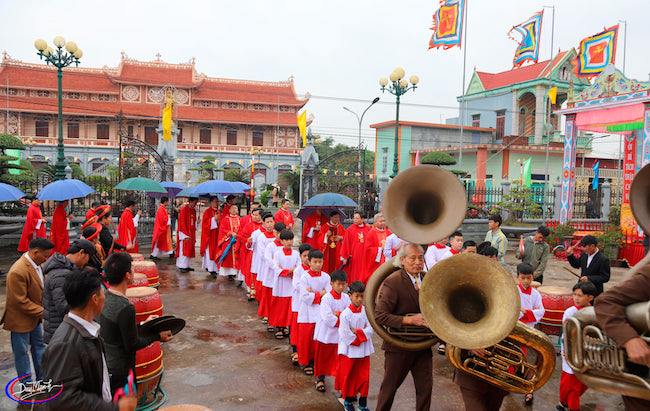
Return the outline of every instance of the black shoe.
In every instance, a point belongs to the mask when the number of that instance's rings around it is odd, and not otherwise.
[[[217,277],[217,272],[213,271],[212,272],[211,270],[210,275],[213,279],[216,279]]]
[[[160,261],[160,258],[152,255],[149,258],[150,260],[155,261]]]
[[[228,279],[229,281],[233,281],[235,280],[235,276],[233,275],[228,275]]]
[[[190,271],[190,269],[186,268],[180,268],[180,270],[182,273],[186,273]]]
[[[188,271],[195,271],[195,269],[190,267],[189,266]]]
[[[237,287],[241,287],[243,283],[244,282],[240,280],[239,282],[238,280]]]

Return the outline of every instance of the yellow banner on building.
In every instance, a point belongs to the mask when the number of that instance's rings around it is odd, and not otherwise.
[[[306,147],[306,109],[304,112],[300,114],[297,118],[297,122],[300,132],[302,140],[302,147]]]
[[[163,128],[163,141],[171,141],[172,110],[172,106],[168,104],[163,110],[162,122]]]

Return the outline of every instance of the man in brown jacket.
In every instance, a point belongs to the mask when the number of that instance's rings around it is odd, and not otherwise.
[[[0,323],[4,323],[3,328],[11,332],[11,342],[15,365],[18,377],[28,375],[20,381],[31,381],[31,369],[28,349],[31,345],[32,359],[36,380],[42,380],[41,357],[45,348],[41,323],[43,311],[42,303],[43,275],[40,267],[50,256],[54,247],[53,243],[46,238],[36,238],[29,243],[28,250],[19,260],[14,263],[7,274],[6,285],[6,300],[4,312]]]
[[[409,243],[405,243],[400,249],[398,256],[404,268],[392,274],[383,282],[376,306],[376,321],[381,325],[393,328],[400,328],[405,325],[427,326],[419,308],[419,291],[422,281],[421,274],[424,264],[424,253],[420,245]],[[410,371],[414,381],[416,392],[416,410],[421,411],[430,410],[433,376],[432,352],[430,348],[418,351],[409,351],[384,341],[382,347],[385,352],[384,376],[378,397],[377,411],[386,411],[391,409],[396,392]],[[414,314],[409,316],[405,314]]]
[[[630,278],[600,295],[594,302],[594,307],[597,319],[603,328],[606,335],[614,339],[620,347],[624,348],[630,361],[650,367],[650,346],[640,337],[638,332],[633,328],[627,320],[625,311],[627,306],[639,302],[646,302],[650,300],[650,265],[647,265]],[[627,410],[650,410],[650,401],[632,397],[622,396]]]

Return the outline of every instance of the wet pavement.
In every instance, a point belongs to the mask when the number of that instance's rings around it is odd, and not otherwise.
[[[214,410],[342,410],[338,392],[334,391],[331,377],[327,378],[327,392],[321,394],[315,390],[313,377],[306,376],[290,362],[290,348],[287,340],[276,340],[256,315],[257,303],[247,301],[244,290],[225,278],[213,279],[200,269],[200,259],[196,258],[192,266],[197,270],[182,274],[174,265],[174,260],[164,258],[158,264],[163,313],[185,318],[187,324],[184,330],[163,346],[164,374],[161,385],[168,396],[164,406],[193,403],[209,407]],[[453,370],[444,356],[434,355],[434,386],[432,410],[460,410],[464,408],[458,388],[451,380]],[[501,410],[554,410],[558,400],[561,363],[559,356],[554,374],[547,384],[536,392],[534,406],[524,407],[522,395],[508,395]],[[380,348],[382,342],[376,335],[373,339],[376,353],[371,357],[369,408],[374,411],[383,374],[383,353]],[[588,390],[582,398],[582,410],[624,410],[620,396]],[[9,333],[3,330],[0,334],[0,384],[4,387],[15,375]],[[574,282],[573,277],[561,268],[569,264],[552,259],[549,263],[545,277],[545,285],[571,287]],[[409,376],[396,395],[393,410],[411,410],[415,408],[415,394],[412,380]],[[6,271],[19,254],[12,250],[0,249],[0,270]],[[14,410],[17,406],[3,394],[0,403],[0,410]],[[612,268],[612,279],[608,285],[615,285],[626,270]],[[0,277],[0,306],[4,306],[5,294],[5,275]],[[514,250],[505,259],[515,265]],[[141,244],[142,253],[147,257],[148,244]]]

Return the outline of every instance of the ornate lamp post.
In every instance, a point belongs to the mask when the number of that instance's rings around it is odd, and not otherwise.
[[[252,159],[251,164],[251,191],[250,195],[251,197],[251,202],[255,201],[254,200],[255,193],[254,180],[254,175],[255,155],[261,155],[265,152],[262,149],[253,147],[251,149],[251,155]]]
[[[79,60],[83,55],[82,50],[78,48],[75,42],[70,41],[66,43],[62,36],[56,36],[53,41],[56,51],[47,45],[46,41],[42,39],[36,40],[34,44],[41,59],[45,60],[47,64],[51,64],[59,69],[57,74],[58,80],[58,149],[55,180],[61,180],[66,178],[65,170],[66,166],[64,154],[63,135],[62,91],[62,68],[69,66],[73,63],[78,66]]]
[[[387,91],[396,96],[396,114],[395,137],[393,172],[390,177],[393,178],[397,175],[399,170],[398,159],[399,138],[398,134],[399,126],[399,110],[400,96],[406,93],[407,91],[415,89],[420,79],[416,75],[412,75],[409,80],[411,87],[409,84],[404,78],[405,72],[400,66],[393,71],[388,78],[382,77],[379,81],[382,92]],[[389,86],[389,80],[391,84]]]
[[[365,187],[365,160],[364,163],[364,171],[361,167],[362,163],[361,155],[362,147],[361,135],[362,121],[365,114],[374,104],[378,102],[380,98],[376,97],[364,111],[360,117],[357,113],[346,107],[343,107],[343,109],[355,115],[358,121],[359,127],[359,132],[358,155],[358,170],[360,177],[359,183],[358,198],[358,203],[361,204],[362,188]]]

